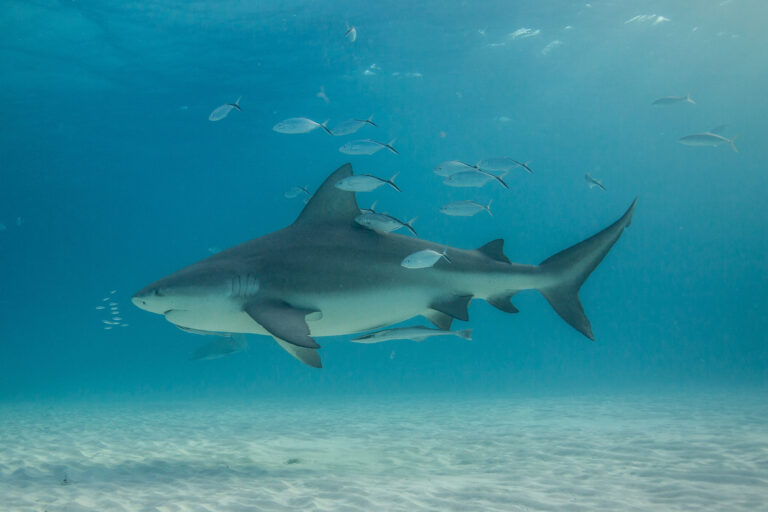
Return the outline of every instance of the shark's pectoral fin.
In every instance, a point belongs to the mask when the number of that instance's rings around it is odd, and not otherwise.
[[[472,298],[472,295],[453,295],[442,299],[435,300],[430,304],[430,308],[439,312],[443,313],[459,320],[468,321],[469,317],[467,308],[469,303]]]
[[[504,312],[509,313],[519,313],[519,310],[510,302],[511,298],[516,292],[509,292],[509,293],[493,296],[486,298],[486,302],[498,309]]]
[[[262,299],[249,302],[244,309],[252,318],[273,336],[296,346],[310,348],[321,348],[310,335],[310,331],[305,319],[308,315],[316,312],[311,310],[295,308],[283,301],[272,299]]]
[[[322,368],[322,364],[320,356],[317,350],[310,348],[301,347],[285,341],[279,338],[273,336],[273,337],[280,347],[281,347],[292,356],[306,365],[316,368]]]
[[[439,311],[431,309],[421,315],[426,318],[432,323],[440,330],[449,330],[453,321],[453,317]]]

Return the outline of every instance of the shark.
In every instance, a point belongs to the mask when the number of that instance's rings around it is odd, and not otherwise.
[[[521,290],[538,290],[563,320],[589,339],[594,339],[593,330],[579,299],[578,290],[629,226],[637,203],[637,197],[621,217],[600,232],[534,265],[511,262],[503,252],[504,241],[498,238],[476,249],[460,249],[405,235],[378,232],[357,224],[354,219],[361,213],[354,193],[337,188],[336,183],[355,174],[349,163],[330,174],[291,225],[217,253],[151,283],[133,295],[132,302],[141,309],[164,316],[166,320],[187,331],[198,333],[246,333],[270,336],[292,356],[310,367],[323,367],[316,338],[359,333],[397,324],[422,315],[440,329],[448,330],[454,320],[469,321],[468,306],[472,300],[482,300],[506,313],[519,313],[510,299]],[[400,265],[408,255],[427,249],[448,254],[449,260],[440,259],[433,267],[414,270]]]

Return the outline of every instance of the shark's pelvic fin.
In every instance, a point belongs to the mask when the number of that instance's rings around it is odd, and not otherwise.
[[[468,312],[467,308],[469,303],[472,298],[472,295],[466,295],[458,296],[454,295],[434,301],[430,304],[430,308],[460,320],[467,321],[469,320]]]
[[[435,310],[429,310],[422,315],[435,325],[438,329],[443,330],[449,330],[453,321],[453,317],[439,311]]]
[[[579,289],[590,274],[602,260],[621,235],[624,229],[630,225],[632,216],[637,202],[636,198],[624,215],[611,225],[600,232],[585,240],[548,258],[540,264],[541,270],[559,276],[559,283],[539,290],[559,315],[569,324],[590,339],[594,340],[594,336],[588,319],[584,311],[578,296]]]
[[[506,256],[503,251],[504,241],[503,239],[496,239],[480,247],[477,250],[486,256],[494,260],[503,262],[510,263],[510,261]]]
[[[511,313],[519,313],[519,310],[510,302],[511,298],[516,292],[515,291],[504,294],[502,294],[486,298],[486,302],[498,309],[504,312]]]
[[[245,307],[245,311],[259,324],[273,336],[296,346],[310,348],[317,348],[321,347],[312,338],[305,319],[307,315],[316,312],[311,310],[295,308],[281,300],[267,299],[257,299],[248,303]]]
[[[329,176],[315,193],[304,208],[294,224],[297,225],[313,223],[327,223],[332,222],[353,223],[355,217],[361,213],[356,202],[355,193],[339,189],[334,185],[340,180],[353,175],[352,165],[348,163],[339,168]]]
[[[322,368],[322,364],[320,356],[317,350],[310,348],[300,347],[287,342],[275,337],[273,337],[280,347],[281,347],[292,356],[306,365],[316,368]]]

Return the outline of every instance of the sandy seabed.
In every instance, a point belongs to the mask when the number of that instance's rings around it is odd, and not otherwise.
[[[0,509],[43,511],[380,511],[663,510],[768,510],[768,400],[756,395],[687,397],[617,396],[520,398],[343,398],[300,402],[178,402],[143,404],[0,404]]]

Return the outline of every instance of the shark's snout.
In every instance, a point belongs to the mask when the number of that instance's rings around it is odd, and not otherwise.
[[[163,295],[158,287],[156,287],[151,285],[134,294],[131,300],[133,304],[142,309],[151,312],[162,314],[167,308],[162,304],[162,299]]]

